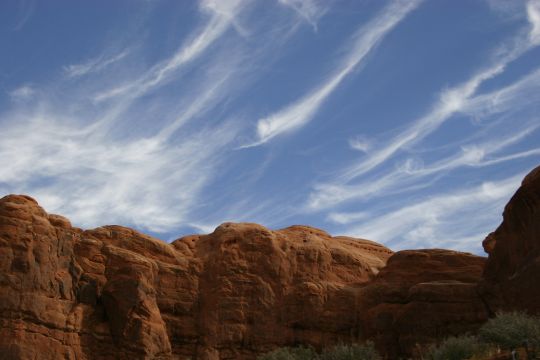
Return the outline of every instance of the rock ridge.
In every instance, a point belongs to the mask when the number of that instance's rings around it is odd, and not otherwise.
[[[373,278],[393,253],[387,248],[371,241],[343,237],[335,238],[321,230],[305,226],[295,226],[273,231],[256,224],[223,223],[212,234],[186,236],[168,244],[128,228],[114,225],[85,230],[73,227],[65,217],[46,213],[33,198],[23,195],[8,195],[0,200],[0,351],[7,359],[113,359],[130,357],[136,359],[252,359],[256,354],[281,345],[308,342],[317,346],[355,338],[350,330],[358,326],[357,319],[351,317],[349,309],[354,306],[354,289]]]
[[[395,253],[374,241],[331,235],[319,229],[298,225],[275,231],[252,223],[223,223],[210,234],[184,236],[168,244],[129,228],[113,225],[87,230],[74,227],[66,217],[47,213],[31,196],[10,194],[0,199],[0,353],[4,359],[200,359],[204,360],[253,359],[259,354],[281,346],[309,344],[319,349],[336,343],[373,340],[380,351],[390,358],[420,355],[425,345],[444,337],[474,331],[498,310],[521,310],[538,314],[540,310],[540,291],[536,285],[540,274],[540,166],[530,173],[505,208],[502,224],[482,242],[489,258],[443,249],[404,250]]]

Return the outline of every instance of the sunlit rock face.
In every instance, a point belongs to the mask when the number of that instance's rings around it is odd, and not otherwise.
[[[282,345],[310,343],[318,347],[342,341],[353,341],[359,337],[359,319],[354,316],[357,289],[376,275],[392,252],[384,246],[365,240],[331,236],[320,230],[299,225],[274,232],[255,224],[222,224],[210,235],[184,237],[168,244],[124,227],[108,226],[86,231],[72,227],[67,219],[57,215],[48,215],[31,197],[11,195],[0,199],[0,353],[7,359],[104,359],[109,358],[160,359],[192,358],[205,359],[252,359],[257,354]]]
[[[439,249],[392,252],[388,248],[368,240],[332,236],[321,230],[305,226],[295,226],[275,231],[256,224],[224,223],[211,234],[186,236],[168,244],[125,227],[108,226],[86,231],[72,226],[69,220],[61,216],[49,214],[31,198],[23,195],[10,195],[0,199],[0,352],[2,359],[253,359],[259,354],[281,346],[310,344],[319,349],[337,343],[373,340],[380,351],[389,358],[419,354],[425,345],[448,336],[475,330],[498,310],[517,309],[537,313],[540,308],[540,292],[536,283],[540,277],[540,169],[535,169],[525,180],[506,208],[502,225],[483,242],[489,259],[466,253]]]

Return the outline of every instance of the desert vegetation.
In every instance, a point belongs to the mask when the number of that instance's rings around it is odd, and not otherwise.
[[[319,355],[312,347],[290,347],[280,348],[258,357],[257,360],[379,360],[381,358],[375,349],[373,343],[368,342],[363,344],[356,344],[348,345],[342,344],[323,350]]]
[[[521,359],[535,359],[540,343],[540,318],[536,316],[532,316],[519,312],[511,312],[509,313],[500,313],[495,317],[487,321],[479,330],[477,336],[465,335],[457,337],[449,337],[441,343],[430,347],[428,353],[428,358],[432,360],[461,360],[470,359],[474,360],[489,359],[495,358],[499,355],[505,353],[511,357],[514,351],[515,357]]]
[[[503,349],[510,349],[522,347],[526,347],[530,349],[538,349],[540,345],[540,318],[537,316],[530,316],[524,313],[513,312],[511,313],[501,313],[496,317],[488,321],[479,331],[479,339],[485,343],[494,345]]]
[[[456,360],[471,359],[472,357],[481,358],[488,356],[490,353],[489,347],[478,341],[478,337],[467,335],[456,337],[450,337],[438,345],[432,345],[429,349],[429,354],[428,358],[432,360]]]
[[[428,347],[421,359],[440,360],[486,360],[498,358],[505,353],[511,358],[513,351],[518,359],[537,359],[538,350],[540,346],[540,317],[532,316],[519,312],[511,312],[507,313],[500,313],[495,317],[489,320],[481,327],[476,335],[465,335],[454,337],[450,337],[439,343]],[[311,347],[288,347],[280,348],[258,357],[258,360],[376,360],[382,358],[377,352],[372,342],[362,344],[340,345],[325,349],[318,353]]]

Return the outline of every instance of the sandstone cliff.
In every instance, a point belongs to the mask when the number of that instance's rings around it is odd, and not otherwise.
[[[285,345],[310,344],[318,348],[336,343],[372,339],[389,358],[414,354],[425,344],[450,335],[475,330],[498,309],[522,309],[537,313],[540,308],[540,295],[537,284],[540,272],[540,167],[531,173],[506,208],[502,225],[483,242],[489,259],[469,254],[439,249],[402,251],[394,254],[384,246],[367,240],[331,236],[320,230],[304,226],[293,226],[276,232],[255,224],[222,224],[212,234],[187,236],[168,244],[130,229],[118,226],[106,226],[91,230],[75,228],[63,216],[48,214],[32,198],[22,195],[10,195],[0,199],[0,353],[3,359],[254,359],[257,354]]]
[[[477,330],[488,318],[489,314],[487,308],[478,293],[478,286],[486,259],[471,254],[439,249],[430,250],[414,250],[400,251],[390,258],[387,265],[374,280],[366,284],[359,296],[361,305],[357,310],[362,321],[364,338],[373,340],[381,353],[388,355],[391,360],[405,355],[420,358],[422,349],[436,340]]]
[[[303,226],[295,226],[274,232],[255,224],[222,224],[210,235],[185,237],[168,244],[124,227],[108,226],[86,231],[72,227],[67,219],[57,215],[48,215],[32,198],[11,195],[0,199],[0,352],[6,359],[153,359],[157,358],[170,359],[253,359],[256,354],[286,344],[311,343],[317,346],[343,341],[352,341],[358,338],[359,320],[354,314],[356,289],[376,275],[392,252],[383,246],[370,241],[343,237],[333,238],[323,231]]]
[[[525,177],[521,186],[504,209],[502,224],[483,241],[484,250],[489,254],[481,287],[483,296],[488,301],[491,311],[504,310],[525,310],[531,313],[540,313],[540,288],[539,284],[540,274],[540,166]]]

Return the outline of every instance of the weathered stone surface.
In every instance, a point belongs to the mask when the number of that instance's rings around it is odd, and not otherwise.
[[[252,359],[258,353],[283,345],[310,343],[316,346],[357,339],[359,326],[355,313],[357,288],[375,276],[392,252],[383,246],[366,240],[341,237],[334,238],[320,230],[298,225],[274,232],[255,224],[223,224],[211,234],[184,237],[169,244],[120,226],[108,226],[86,231],[72,227],[68,220],[58,215],[49,215],[30,197],[11,195],[0,199],[0,351],[6,359],[113,359],[122,358],[145,359]]]
[[[2,359],[227,359],[254,359],[257,354],[285,345],[310,344],[318,348],[337,343],[372,339],[388,358],[418,354],[424,345],[445,337],[475,330],[498,309],[515,309],[538,313],[540,309],[540,291],[537,283],[540,276],[540,168],[529,174],[506,208],[502,225],[483,242],[489,259],[465,253],[438,249],[401,251],[394,254],[384,246],[367,240],[331,236],[323,231],[305,226],[294,226],[274,232],[256,224],[223,223],[212,234],[186,236],[169,244],[121,226],[106,226],[87,231],[74,227],[65,217],[46,213],[30,196],[10,195],[0,199],[0,354]]]
[[[363,325],[363,337],[374,341],[379,351],[392,359],[402,356],[416,355],[426,345],[448,336],[476,330],[488,317],[488,312],[477,292],[477,284],[481,277],[485,259],[471,254],[439,249],[430,250],[410,250],[397,252],[389,259],[386,267],[380,271],[376,278],[367,284],[360,292],[359,316]]]
[[[484,274],[484,280],[481,284],[482,295],[489,304],[491,311],[504,310],[525,310],[531,313],[540,313],[540,289],[539,285],[540,273],[540,166],[525,177],[521,186],[505,207],[502,224],[484,240],[483,245],[485,250],[489,255]]]

